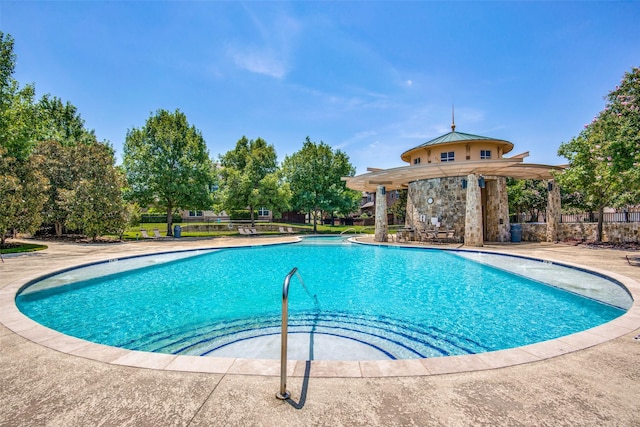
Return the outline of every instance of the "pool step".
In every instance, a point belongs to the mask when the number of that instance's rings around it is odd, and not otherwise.
[[[307,334],[326,335],[355,341],[371,347],[391,359],[423,358],[484,352],[490,350],[475,341],[431,327],[426,327],[398,321],[392,318],[335,312],[303,312],[289,315],[289,334]],[[166,331],[143,337],[133,342],[123,344],[124,347],[137,350],[186,355],[215,356],[216,351],[233,344],[247,340],[280,334],[281,326],[280,317],[273,316],[216,322],[192,328],[188,330]]]

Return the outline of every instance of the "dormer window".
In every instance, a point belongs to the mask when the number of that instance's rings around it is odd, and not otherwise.
[[[486,160],[491,159],[491,150],[480,150],[480,159],[482,160]]]
[[[440,161],[443,162],[453,162],[455,159],[455,152],[451,151],[449,152],[445,152],[441,153],[441,156]]]
[[[419,156],[418,158],[414,158],[413,160],[413,164],[416,165],[420,164],[421,163],[421,159]]]

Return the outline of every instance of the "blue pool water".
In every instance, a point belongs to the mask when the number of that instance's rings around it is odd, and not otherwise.
[[[313,239],[302,243],[194,252],[183,258],[158,263],[147,257],[118,261],[85,269],[110,268],[116,273],[66,283],[65,274],[46,279],[56,285],[40,286],[36,283],[24,289],[16,298],[17,307],[26,315],[46,326],[66,334],[98,343],[138,350],[178,354],[216,355],[221,349],[260,337],[274,336],[279,333],[283,279],[293,267],[298,267],[304,286],[297,276],[292,279],[289,294],[290,333],[313,333],[329,337],[339,337],[376,349],[382,358],[418,358],[477,353],[515,347],[556,338],[596,326],[623,315],[624,309],[575,294],[466,257],[454,251],[382,247]],[[500,256],[497,263],[517,264],[525,260]],[[596,281],[609,283],[614,290],[620,286],[597,276]],[[573,281],[585,281],[582,275]]]

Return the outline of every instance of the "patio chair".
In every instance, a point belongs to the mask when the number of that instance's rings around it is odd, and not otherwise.
[[[287,227],[287,232],[291,234],[294,234],[295,232],[292,227]]]
[[[437,238],[437,231],[434,229],[429,229],[424,231],[424,241],[427,242],[432,242],[436,240]]]
[[[160,238],[162,237],[159,231],[160,230],[156,228],[154,229],[153,230],[154,238]]]
[[[632,255],[626,255],[626,258],[629,264],[629,265],[636,266],[640,266],[640,256]]]
[[[142,238],[146,239],[153,238],[151,235],[150,237],[146,229],[141,229],[140,231]]]
[[[240,235],[250,235],[251,233],[249,231],[242,227],[238,227],[238,231]]]
[[[288,233],[287,232],[284,227],[280,226],[279,229],[279,233],[284,234]]]
[[[260,234],[257,230],[256,228],[251,228],[250,230],[249,228],[250,235],[256,236]]]
[[[447,233],[446,237],[446,241],[450,243],[454,243],[456,239],[455,234],[455,230],[448,230]]]

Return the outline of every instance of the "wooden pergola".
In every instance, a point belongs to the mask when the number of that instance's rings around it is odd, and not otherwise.
[[[538,164],[524,164],[523,159],[528,156],[528,152],[513,157],[491,160],[469,161],[463,162],[435,163],[416,165],[410,165],[388,169],[367,168],[368,173],[352,177],[341,178],[346,182],[347,187],[359,191],[375,192],[380,185],[392,190],[406,188],[410,182],[435,178],[465,176],[472,174],[478,175],[511,177],[518,179],[529,179],[546,180],[553,179],[552,171],[561,171],[564,166],[554,166]]]

